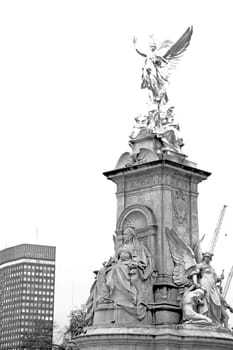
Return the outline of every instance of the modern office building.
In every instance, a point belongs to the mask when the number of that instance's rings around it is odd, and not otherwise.
[[[49,246],[26,244],[22,244],[0,251],[0,349],[9,350],[36,349],[38,342],[38,347],[45,349],[51,350],[52,344],[55,280],[55,247]]]

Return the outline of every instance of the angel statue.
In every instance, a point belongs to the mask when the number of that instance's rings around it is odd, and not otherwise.
[[[214,323],[221,323],[222,299],[219,288],[217,283],[221,283],[221,282],[224,277],[222,276],[219,277],[210,263],[212,259],[213,254],[209,252],[206,252],[201,255],[203,255],[202,260],[197,266],[197,274],[196,276],[199,280],[200,285],[205,289],[207,293],[205,301],[200,309],[200,313],[206,314],[212,319]]]
[[[193,251],[190,246],[181,239],[175,231],[175,230],[166,228],[166,234],[172,258],[174,263],[173,280],[176,285],[184,288],[184,293],[182,302],[183,304],[183,312],[185,312],[186,301],[192,297],[189,293],[187,299],[187,293],[200,289],[204,291],[202,303],[199,303],[195,312],[207,317],[206,322],[209,318],[214,324],[221,325],[222,321],[222,300],[218,286],[224,276],[218,277],[214,269],[210,264],[213,254],[206,252],[202,255],[202,260],[199,262],[196,261],[197,252]],[[196,314],[192,321],[196,320]],[[189,319],[192,320],[192,315]]]
[[[134,37],[133,42],[137,53],[145,58],[144,66],[142,70],[142,79],[141,88],[148,90],[149,103],[151,106],[151,110],[156,110],[158,113],[158,118],[160,118],[161,107],[168,102],[167,89],[169,83],[169,79],[171,72],[176,66],[185,51],[189,45],[193,32],[193,28],[189,27],[179,40],[173,44],[168,40],[164,41],[158,48],[152,35],[151,40],[149,44],[149,51],[147,54],[143,53],[136,48],[137,39],[138,38]],[[163,54],[165,49],[167,50],[165,54]]]

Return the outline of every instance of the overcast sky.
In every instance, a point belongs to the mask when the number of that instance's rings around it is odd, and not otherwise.
[[[173,1],[130,1],[90,0],[76,1],[42,0],[38,1],[2,0],[0,4],[0,167],[0,230],[1,234],[0,249],[23,243],[54,244],[57,248],[55,320],[61,326],[65,324],[71,308],[85,303],[94,275],[92,271],[98,269],[113,252],[112,236],[116,226],[116,211],[115,186],[102,175],[102,171],[113,170],[121,154],[128,150],[128,136],[132,129],[134,118],[140,108],[141,91],[140,80],[143,58],[135,53],[132,41],[134,35],[138,36],[138,47],[144,50],[149,35],[153,33],[158,40],[169,39],[176,41],[191,24],[194,28],[192,42],[171,80],[169,95],[176,108],[176,114],[185,143],[184,151],[191,161],[197,162],[199,168],[212,172],[212,176],[199,186],[199,220],[200,234],[207,233],[204,248],[214,231],[223,204],[228,205],[213,263],[219,274],[224,267],[227,275],[233,263],[232,255],[233,243],[232,136],[232,101],[233,61],[232,38],[233,29],[231,1]],[[228,301],[233,303],[233,288],[228,293]]]

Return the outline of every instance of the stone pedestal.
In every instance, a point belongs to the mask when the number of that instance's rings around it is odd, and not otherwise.
[[[118,168],[104,173],[106,177],[116,183],[117,187],[117,215],[116,234],[117,240],[121,241],[124,228],[132,224],[136,229],[138,239],[144,243],[150,250],[155,262],[155,268],[158,272],[158,276],[154,285],[153,304],[155,315],[155,324],[162,324],[179,323],[181,310],[177,301],[178,288],[173,284],[172,274],[174,266],[165,233],[166,227],[175,229],[178,234],[196,253],[196,260],[200,260],[198,245],[199,240],[197,200],[198,194],[198,183],[206,179],[211,173],[198,169],[193,163],[186,160],[184,156],[177,154],[175,158],[173,154],[167,153],[163,153],[163,159],[158,159],[148,162],[140,162],[122,168]],[[151,144],[147,150],[151,152]]]
[[[93,323],[93,324],[105,326],[111,324],[120,324],[124,323],[126,325],[151,325],[153,322],[154,317],[153,316],[153,309],[147,311],[146,314],[145,318],[141,321],[137,320],[138,319],[134,316],[136,315],[131,314],[123,309],[122,307],[117,306],[112,303],[109,303],[105,304],[100,304],[97,308],[95,312]]]
[[[233,349],[233,337],[231,333],[220,328],[184,324],[175,326],[176,325],[150,327],[141,325],[140,327],[120,325],[114,326],[89,327],[86,333],[78,337],[67,349],[78,350],[86,349],[91,350],[107,350],[111,349],[118,350],[185,350],[198,350],[203,349],[208,350]]]
[[[165,151],[156,135],[146,133],[131,142],[132,154],[124,153],[120,158],[115,169],[104,173],[106,177],[117,185],[117,204],[116,239],[115,245],[120,247],[124,243],[123,234],[126,227],[134,226],[139,245],[145,246],[150,253],[153,261],[146,302],[142,303],[145,310],[145,317],[140,320],[128,310],[114,302],[102,302],[94,304],[92,326],[86,328],[83,334],[70,343],[67,349],[78,350],[105,350],[109,349],[120,350],[183,350],[190,349],[195,350],[204,349],[208,350],[233,349],[233,338],[232,333],[225,329],[208,325],[182,324],[182,313],[180,299],[180,289],[173,281],[174,263],[172,259],[166,234],[166,228],[175,230],[180,238],[194,251],[196,262],[200,261],[198,222],[198,184],[209,177],[210,173],[199,169],[182,154],[170,150]]]

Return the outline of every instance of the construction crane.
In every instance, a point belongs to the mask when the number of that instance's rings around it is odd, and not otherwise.
[[[223,220],[225,214],[226,208],[228,206],[224,205],[220,213],[218,220],[217,225],[215,229],[214,233],[212,237],[208,251],[211,253],[213,253],[215,249],[217,242],[219,234]]]
[[[224,287],[223,292],[222,294],[225,299],[227,294],[227,293],[229,289],[230,284],[233,276],[233,266],[232,266],[227,278],[227,280]]]

